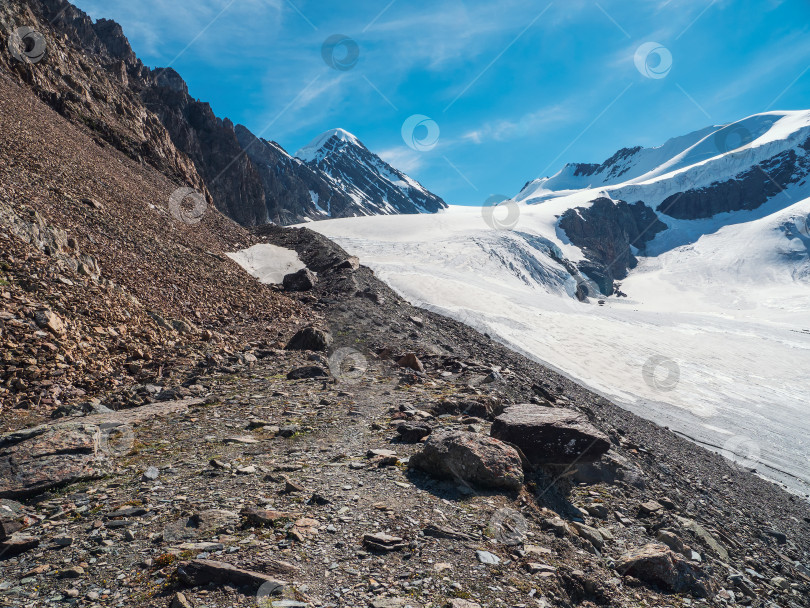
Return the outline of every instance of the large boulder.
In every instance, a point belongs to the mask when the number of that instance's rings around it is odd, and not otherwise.
[[[296,272],[285,275],[282,282],[283,286],[286,291],[297,292],[310,290],[317,284],[317,278],[315,274],[307,268],[303,268]]]
[[[505,412],[496,418],[491,427],[491,436],[517,446],[532,464],[541,465],[554,464],[567,465],[582,462],[592,462],[597,460],[610,449],[610,441],[608,437],[589,423],[585,416],[570,410],[542,407],[531,404],[522,404],[508,407]]]
[[[320,351],[326,351],[332,342],[332,337],[328,332],[314,327],[306,327],[296,333],[286,346],[285,350]]]
[[[664,590],[677,593],[686,592],[701,597],[713,596],[714,582],[702,571],[698,565],[689,562],[662,544],[650,543],[640,548],[629,552],[623,555],[616,564],[615,569],[622,575],[630,575],[648,584],[657,586]]]
[[[496,439],[465,431],[449,430],[434,432],[426,442],[422,450],[410,458],[410,467],[423,471],[435,477],[455,480],[487,488],[514,490],[520,489],[524,480],[522,465],[518,452],[513,448]]]

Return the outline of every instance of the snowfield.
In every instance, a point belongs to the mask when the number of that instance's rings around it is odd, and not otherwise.
[[[530,183],[515,200],[495,210],[494,220],[479,208],[454,206],[437,214],[350,218],[311,223],[307,226],[336,241],[410,302],[467,323],[532,358],[550,366],[638,414],[662,424],[802,494],[810,494],[810,270],[810,190],[801,182],[755,210],[724,213],[705,220],[677,220],[658,213],[669,228],[648,245],[648,254],[621,284],[626,298],[614,296],[581,304],[574,296],[577,283],[551,255],[576,262],[584,256],[557,226],[558,216],[571,207],[586,206],[598,195],[621,199],[629,189],[645,188],[652,207],[670,193],[683,190],[679,175],[690,174],[700,183],[711,183],[707,166],[728,177],[809,137],[810,113],[763,114],[740,122],[751,134],[733,151],[707,158],[706,141],[727,127],[717,127],[667,142],[668,150],[636,153],[644,164],[623,175],[630,180],[595,189],[565,180],[563,174]],[[497,229],[509,211],[518,222],[511,230]],[[657,171],[649,157],[670,169]],[[563,190],[551,191],[554,179]]]

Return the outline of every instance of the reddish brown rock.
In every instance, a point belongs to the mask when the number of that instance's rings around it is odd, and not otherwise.
[[[424,372],[424,366],[418,358],[414,353],[409,353],[401,357],[397,362],[397,366],[408,368],[418,372]]]

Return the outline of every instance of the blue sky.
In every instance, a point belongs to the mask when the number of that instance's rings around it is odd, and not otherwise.
[[[480,204],[492,194],[515,195],[528,180],[557,172],[565,162],[602,162],[620,147],[636,145],[655,146],[672,137],[710,125],[730,122],[761,111],[810,108],[810,2],[799,0],[524,1],[392,0],[329,2],[322,0],[198,0],[192,4],[165,0],[73,0],[94,18],[109,17],[121,23],[136,53],[151,67],[171,65],[187,80],[192,95],[212,104],[215,112],[283,145],[291,154],[326,129],[342,127],[358,136],[369,148],[453,204]],[[440,130],[436,145],[407,147],[402,134],[402,125],[414,114],[430,118]],[[322,57],[324,41],[337,34],[350,38],[330,55],[340,63],[355,43],[359,54],[349,69],[333,69]],[[652,41],[665,48],[634,61],[639,47]],[[428,136],[424,125],[414,133],[417,142]]]

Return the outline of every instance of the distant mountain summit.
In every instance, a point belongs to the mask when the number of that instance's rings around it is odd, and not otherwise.
[[[448,206],[442,199],[405,174],[394,168],[368,149],[356,136],[339,128],[330,130],[320,135],[296,153],[297,157],[327,178],[335,190],[343,193],[356,203],[352,209],[359,211],[359,215],[373,215],[434,213]]]

